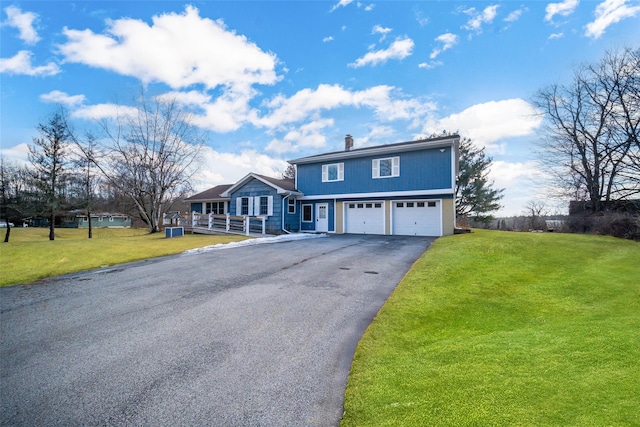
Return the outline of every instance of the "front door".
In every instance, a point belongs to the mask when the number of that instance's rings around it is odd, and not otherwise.
[[[318,232],[328,232],[328,204],[326,203],[316,204],[316,226],[315,230]]]

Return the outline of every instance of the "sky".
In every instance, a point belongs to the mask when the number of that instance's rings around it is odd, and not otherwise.
[[[118,108],[134,105],[136,94],[169,95],[194,114],[193,123],[206,133],[206,146],[201,155],[202,168],[193,180],[194,187],[200,191],[215,185],[235,182],[250,172],[279,177],[287,166],[286,160],[343,149],[345,134],[354,135],[354,148],[410,141],[447,130],[468,138],[493,159],[490,175],[496,188],[504,188],[503,207],[496,216],[521,215],[529,201],[544,201],[557,212],[566,211],[566,206],[545,196],[542,180],[545,171],[536,162],[535,151],[542,132],[543,118],[531,103],[535,92],[553,83],[568,83],[576,66],[599,61],[607,50],[640,46],[640,0],[480,1],[346,1],[29,1],[0,3],[0,151],[5,158],[19,163],[27,161],[28,146],[37,135],[36,127],[62,106],[70,116],[76,131],[95,128],[97,122],[114,116]]]

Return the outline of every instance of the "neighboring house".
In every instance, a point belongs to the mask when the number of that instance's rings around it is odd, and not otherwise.
[[[118,213],[93,213],[92,211],[91,216],[92,227],[97,228],[130,228],[132,224],[131,217],[127,215]],[[62,215],[56,216],[56,226],[64,228],[88,228],[89,224],[88,217],[85,211],[72,211]]]
[[[356,149],[351,149],[354,139],[349,134],[345,139],[345,150],[301,158],[288,161],[296,167],[296,188],[305,195],[298,198],[301,215],[301,230],[306,231],[363,234],[440,236],[453,234],[455,223],[455,183],[458,172],[459,136],[450,136]]]
[[[235,184],[215,187],[187,199],[191,204],[191,211],[203,214],[211,213],[265,218],[267,233],[275,233],[295,231],[364,234],[441,236],[453,234],[455,225],[455,185],[459,164],[459,136],[455,135],[386,145],[353,149],[353,138],[348,134],[345,140],[345,150],[306,157],[289,161],[296,169],[296,179],[276,179],[253,173],[247,175]]]
[[[267,233],[276,234],[292,231],[296,232],[300,230],[300,219],[296,200],[303,194],[296,190],[294,179],[277,179],[253,173],[250,173],[220,195],[229,199],[229,214],[237,216],[252,216],[265,218]]]

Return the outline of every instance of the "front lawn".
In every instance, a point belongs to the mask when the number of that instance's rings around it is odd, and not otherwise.
[[[246,236],[230,235],[187,235],[177,238],[166,239],[163,233],[149,234],[147,229],[93,229],[93,239],[87,239],[87,230],[77,229],[56,229],[56,240],[48,241],[49,228],[15,228],[11,230],[10,243],[0,243],[0,286],[31,282],[42,278],[86,270],[155,257],[179,253],[191,249],[221,243],[244,240]],[[0,229],[0,237],[4,238],[6,230]]]
[[[492,232],[479,230],[467,235],[440,238],[415,265],[399,285],[368,329],[357,348],[346,392],[342,426],[613,426],[640,425],[640,244],[610,237],[562,234]]]

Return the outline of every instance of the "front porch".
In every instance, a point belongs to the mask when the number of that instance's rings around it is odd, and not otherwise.
[[[193,212],[191,213],[172,213],[164,215],[163,222],[163,226],[179,226],[184,227],[185,232],[189,231],[196,234],[238,234],[250,236],[266,236],[266,218],[257,216],[235,216],[227,214],[222,215],[216,214],[205,214]]]

